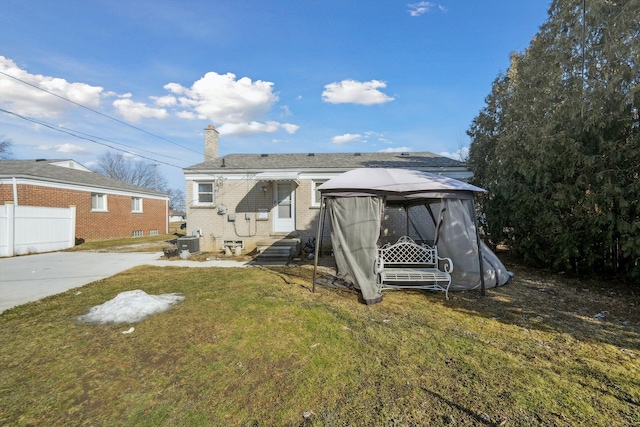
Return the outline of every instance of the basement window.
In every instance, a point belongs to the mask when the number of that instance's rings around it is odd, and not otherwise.
[[[150,230],[149,231],[149,236],[157,236],[158,234],[158,230],[156,229],[152,229]]]
[[[144,235],[143,230],[133,230],[132,233],[132,237],[143,237]]]

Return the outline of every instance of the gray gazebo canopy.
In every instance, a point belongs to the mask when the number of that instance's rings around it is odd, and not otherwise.
[[[429,213],[417,221],[412,221],[412,227],[421,228],[420,222],[431,221],[430,228],[436,235],[432,240],[441,254],[454,260],[452,290],[481,288],[484,295],[485,281],[490,280],[496,287],[509,281],[510,276],[500,261],[480,239],[475,211],[473,204],[474,193],[486,191],[467,183],[437,174],[405,169],[359,168],[344,173],[318,186],[322,199],[314,266],[314,291],[318,260],[326,213],[330,216],[332,246],[339,274],[361,291],[366,302],[370,304],[381,301],[382,294],[374,269],[385,205],[400,205],[406,207],[408,221],[411,207],[426,209]],[[487,267],[492,271],[486,272]]]

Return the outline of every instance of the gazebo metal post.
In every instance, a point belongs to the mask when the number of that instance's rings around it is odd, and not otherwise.
[[[476,239],[478,248],[479,266],[481,285],[481,295],[485,297],[485,289],[484,270],[482,250],[481,242],[479,234],[479,228],[475,206],[475,196],[470,200],[472,209],[476,235]]]
[[[322,194],[321,201],[320,214],[318,226],[318,231],[316,239],[315,251],[314,256],[314,268],[313,279],[312,292],[315,293],[317,271],[318,259],[321,252],[322,242],[322,238],[324,225],[325,213],[326,197]]]
[[[406,203],[402,206],[405,212],[406,222],[406,230],[405,234],[406,236],[410,236],[409,229],[409,225],[410,221],[409,216],[409,211],[408,204]]]

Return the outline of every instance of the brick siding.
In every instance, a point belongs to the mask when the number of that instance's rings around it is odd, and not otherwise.
[[[17,188],[19,205],[28,206],[61,207],[76,206],[76,238],[87,241],[104,240],[131,237],[134,230],[142,230],[144,236],[148,236],[151,230],[157,230],[159,234],[167,234],[167,221],[168,215],[166,202],[162,200],[143,197],[143,213],[131,213],[131,196],[107,194],[107,212],[92,212],[91,191],[83,191],[19,184]],[[13,201],[13,187],[5,185],[0,185],[0,200],[3,204],[8,201]]]

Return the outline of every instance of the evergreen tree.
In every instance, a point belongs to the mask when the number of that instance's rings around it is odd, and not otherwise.
[[[474,182],[490,191],[481,202],[487,218],[487,230],[493,240],[506,240],[516,254],[531,262],[579,272],[612,270],[640,282],[640,134],[637,112],[640,101],[640,22],[638,15],[640,0],[556,0],[551,5],[549,17],[523,55],[514,55],[507,76],[498,77],[484,107],[468,131],[472,139],[469,163],[476,177]]]

